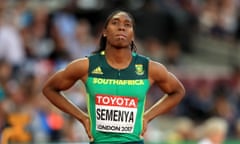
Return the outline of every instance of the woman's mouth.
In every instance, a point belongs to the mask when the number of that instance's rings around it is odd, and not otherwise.
[[[119,39],[126,39],[127,37],[127,36],[122,34],[118,34],[115,36]]]

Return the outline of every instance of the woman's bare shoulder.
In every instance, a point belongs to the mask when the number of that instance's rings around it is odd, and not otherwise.
[[[155,62],[157,61],[150,60],[149,63],[149,75],[150,79],[152,79],[154,81],[159,81],[163,80],[167,77],[168,73],[168,71],[166,67],[162,64],[159,62]]]
[[[79,77],[83,77],[83,76],[87,75],[89,66],[89,62],[88,58],[81,58],[74,60],[68,64],[64,70],[62,70],[66,73],[71,74],[69,75],[74,75]]]

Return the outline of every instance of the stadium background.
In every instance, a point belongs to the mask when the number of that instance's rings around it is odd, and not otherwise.
[[[156,119],[150,123],[145,138],[147,143],[164,143],[175,144],[195,143],[204,137],[206,130],[205,122],[213,117],[225,121],[228,127],[225,139],[227,144],[240,142],[240,49],[239,45],[240,33],[240,0],[50,0],[1,0],[0,5],[0,136],[6,131],[10,131],[13,126],[26,123],[24,127],[26,134],[21,132],[23,139],[31,137],[33,143],[63,143],[86,142],[88,139],[81,124],[71,117],[63,113],[54,107],[42,96],[41,89],[43,84],[49,76],[57,70],[64,68],[71,60],[89,55],[98,45],[98,39],[106,16],[112,11],[116,9],[129,10],[136,19],[136,38],[137,52],[162,63],[182,81],[187,91],[186,96],[182,102],[170,112]],[[80,82],[64,94],[82,109],[86,110],[84,85]],[[159,99],[161,93],[153,85],[148,94],[146,108]]]

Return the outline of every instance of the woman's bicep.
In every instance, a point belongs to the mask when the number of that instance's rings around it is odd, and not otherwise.
[[[65,90],[71,87],[74,83],[74,79],[71,78],[64,73],[67,73],[63,70],[61,71],[56,72],[53,76],[50,77],[46,83],[46,86],[56,90],[58,91]]]
[[[170,72],[166,69],[166,67],[161,64],[154,62],[153,61],[150,71],[151,71],[151,75],[152,83],[154,83],[158,85],[161,90],[165,93],[172,93],[181,87],[181,85],[178,79]]]
[[[173,93],[180,90],[183,87],[179,80],[175,77],[175,75],[170,72],[168,72],[167,76],[167,80],[164,82],[158,82],[159,87],[166,93],[171,94],[169,93]]]
[[[88,65],[87,64],[85,61],[76,61],[71,63],[64,69],[55,73],[55,74],[50,77],[46,84],[46,85],[50,86],[56,90],[60,91],[61,90],[65,90],[71,87],[76,81],[80,80],[84,80],[84,78],[87,74]]]

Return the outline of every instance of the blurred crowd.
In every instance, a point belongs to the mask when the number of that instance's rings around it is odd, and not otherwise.
[[[195,50],[193,43],[194,36],[198,34],[214,37],[223,41],[228,41],[232,43],[238,43],[240,36],[240,0],[234,0],[118,0],[55,0],[51,1],[43,0],[1,0],[0,7],[0,137],[7,135],[8,139],[33,142],[87,142],[88,138],[81,124],[73,118],[57,109],[48,102],[41,93],[41,89],[45,81],[55,72],[63,68],[72,60],[90,55],[98,46],[99,38],[105,18],[110,12],[116,9],[130,10],[136,21],[136,38],[137,52],[162,63],[182,81],[187,91],[185,98],[176,108],[169,113],[152,122],[146,135],[146,141],[163,141],[171,143],[180,143],[180,141],[205,141],[209,135],[220,133],[217,137],[223,140],[231,139],[240,140],[240,62],[229,63],[230,71],[222,77],[213,72],[210,77],[200,76],[193,76],[196,71],[190,71],[191,61],[185,61],[185,56],[190,57],[194,60]],[[83,84],[80,80],[74,87],[64,93],[75,104],[86,111],[86,92]],[[162,93],[153,86],[148,93],[146,109],[159,99]],[[20,137],[6,133],[13,127],[21,125],[25,133]],[[236,49],[228,51],[235,52],[238,48],[236,44]]]

